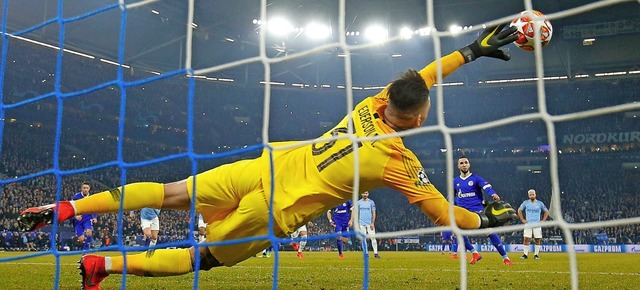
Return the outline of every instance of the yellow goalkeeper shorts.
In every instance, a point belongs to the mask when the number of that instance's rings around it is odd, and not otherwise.
[[[217,260],[226,266],[232,266],[252,256],[271,245],[267,237],[268,232],[269,212],[268,203],[265,197],[260,174],[260,163],[258,159],[251,159],[223,165],[188,178],[187,182],[189,197],[193,196],[193,184],[195,179],[196,210],[202,214],[207,225],[206,232],[206,242],[213,242],[227,241],[244,238],[265,236],[261,239],[232,244],[208,247],[210,251]],[[278,236],[285,237],[281,230],[276,226],[274,230]]]

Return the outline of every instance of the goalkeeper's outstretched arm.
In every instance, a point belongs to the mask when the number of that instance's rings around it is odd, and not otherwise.
[[[464,63],[468,63],[484,56],[500,59],[506,61],[510,60],[510,55],[500,48],[515,41],[518,37],[516,33],[517,28],[511,27],[504,29],[505,24],[495,26],[486,28],[474,42],[458,50],[464,59]],[[494,227],[500,226],[517,218],[516,211],[507,203],[503,201],[493,201],[486,206],[483,212],[479,213],[474,213],[462,208],[455,206],[454,210],[455,222],[460,228],[467,229]],[[444,199],[431,199],[419,201],[415,204],[437,225],[449,225],[451,220],[448,214],[448,202]],[[443,77],[457,69],[461,64],[455,62],[455,52],[443,58]],[[428,85],[435,82],[433,71],[435,71],[435,61],[420,71],[421,76],[424,78]]]

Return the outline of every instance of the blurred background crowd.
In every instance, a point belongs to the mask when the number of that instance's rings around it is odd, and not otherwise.
[[[257,156],[261,151],[250,149],[262,142],[264,89],[260,87],[197,81],[190,87],[188,77],[177,76],[132,86],[99,85],[114,80],[115,66],[72,56],[67,57],[61,72],[58,98],[49,92],[56,92],[55,51],[13,40],[9,45],[9,51],[27,51],[31,53],[10,54],[4,81],[4,104],[25,103],[5,110],[0,161],[0,178],[5,181],[0,194],[0,227],[2,250],[48,250],[51,246],[51,226],[32,233],[19,232],[16,219],[22,209],[72,198],[84,180],[91,183],[93,193],[136,181],[172,182],[220,164]],[[640,216],[640,196],[636,185],[640,174],[640,113],[629,111],[554,123],[558,157],[558,176],[561,213],[551,214],[570,223],[606,221]],[[550,207],[552,192],[549,129],[544,121],[535,119],[452,136],[454,159],[463,154],[470,158],[473,172],[485,177],[502,198],[516,207],[527,198],[527,189],[536,189],[540,200]],[[272,93],[269,119],[269,141],[312,139],[331,129],[346,113],[345,91],[340,89],[274,89]],[[453,86],[444,88],[445,123],[450,127],[460,127],[539,111],[535,82],[506,85],[500,84]],[[545,86],[547,109],[554,116],[640,100],[638,77],[615,76],[611,78],[549,81]],[[386,188],[370,191],[377,208],[376,232],[389,232],[435,226],[399,193]],[[418,155],[434,185],[447,195],[446,152],[442,133],[423,133],[404,138],[406,145]],[[101,214],[94,225],[95,247],[117,244],[134,245],[142,243],[139,215],[132,219],[126,211],[120,219],[118,214]],[[597,227],[571,232],[576,243],[597,243],[596,234],[607,233],[611,243],[640,244],[640,225],[630,224],[612,227]],[[160,216],[160,243],[188,240],[193,236],[191,212],[164,210]],[[397,239],[379,239],[382,250],[422,249],[425,244],[441,242],[439,234],[418,235],[419,243],[397,245]],[[78,249],[70,223],[62,223],[55,237],[58,248]],[[334,232],[323,215],[316,219],[308,232],[313,236]],[[558,227],[546,227],[543,232],[546,243],[564,243],[566,238]],[[332,239],[314,239],[308,243],[312,249],[325,249],[335,244]],[[503,234],[506,243],[521,243],[520,231]],[[358,101],[374,92],[355,89],[353,98]],[[149,76],[130,70],[124,78],[138,79]],[[437,124],[436,111],[432,111],[426,126]],[[484,243],[484,237],[473,237],[476,242]],[[87,91],[79,96],[71,92]]]

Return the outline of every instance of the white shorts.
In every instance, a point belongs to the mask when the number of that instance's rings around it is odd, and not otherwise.
[[[201,228],[206,228],[207,224],[208,223],[205,223],[202,215],[200,213],[198,220],[198,227]]]
[[[374,229],[372,230],[370,226],[371,225],[360,225],[360,231],[368,235],[371,234],[371,235],[375,234],[375,230]]]
[[[145,228],[151,228],[149,229],[158,231],[159,229],[159,219],[160,218],[156,217],[150,220],[145,219],[141,219],[141,227],[144,231]]]
[[[533,235],[533,238],[537,239],[541,239],[542,237],[542,231],[541,227],[536,227],[534,228],[525,228],[524,231],[524,237],[529,238],[531,238]]]
[[[293,238],[297,238],[300,234],[300,233],[304,231],[305,232],[307,232],[307,227],[308,226],[304,225],[300,227],[297,230],[291,234],[292,239]]]

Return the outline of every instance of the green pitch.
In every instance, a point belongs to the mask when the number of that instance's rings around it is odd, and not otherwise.
[[[468,289],[571,289],[568,254],[558,253],[541,253],[541,260],[520,260],[518,253],[510,253],[515,265],[505,267],[497,253],[484,253],[484,258],[475,265],[467,265]],[[439,253],[413,252],[380,252],[382,259],[369,258],[369,289],[457,289],[460,284],[460,260],[454,260]],[[362,252],[345,252],[345,259],[338,259],[336,252],[305,252],[305,260],[299,260],[293,252],[280,252],[278,289],[362,289],[364,268]],[[640,283],[640,254],[592,254],[578,253],[579,289],[636,289]],[[199,273],[199,289],[272,289],[272,273],[275,255],[268,258],[254,257],[231,268],[217,268]],[[53,289],[56,269],[56,260],[51,254],[27,259],[0,262],[0,284],[2,289]],[[127,276],[125,289],[193,289],[194,274],[179,276],[155,278]],[[80,284],[76,261],[79,256],[60,256],[60,289],[79,289]],[[103,289],[120,289],[122,275],[112,275],[103,282]],[[33,253],[2,252],[0,258],[28,255]],[[107,252],[100,254],[113,255],[117,253]]]

